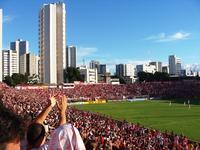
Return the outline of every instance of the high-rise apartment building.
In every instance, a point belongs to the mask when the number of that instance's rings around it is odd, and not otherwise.
[[[175,55],[170,55],[169,58],[169,74],[172,75],[176,75],[180,76],[181,74],[181,59],[176,57]]]
[[[41,82],[51,84],[55,84],[62,83],[63,81],[63,71],[66,67],[66,26],[65,17],[66,15],[65,4],[60,2],[58,3],[45,4],[40,10],[39,17],[39,37],[40,69],[40,78]]]
[[[67,67],[72,67],[76,68],[76,52],[77,48],[74,46],[67,46],[66,51],[66,63]]]
[[[176,75],[180,76],[181,74],[181,69],[182,71],[181,66],[181,60],[182,59],[178,58],[176,60]]]
[[[116,67],[116,75],[118,76],[122,76],[120,77],[124,76],[124,64],[117,64]]]
[[[169,75],[169,67],[167,66],[163,66],[162,69],[163,74],[164,73],[168,73]]]
[[[100,70],[100,62],[95,60],[92,60],[89,65],[90,65],[90,69],[97,69],[97,73],[99,74]]]
[[[133,64],[120,64],[116,65],[116,75],[119,76],[123,77],[126,76],[133,77],[135,75],[134,68]]]
[[[154,61],[156,62],[150,62],[149,65],[154,65],[156,68],[156,72],[162,72],[162,62],[158,62]]]
[[[125,67],[124,72],[124,76],[128,76],[133,77],[135,73],[134,71],[134,67],[133,64],[125,64],[124,67]]]
[[[3,77],[8,76],[12,76],[12,74],[17,73],[19,73],[18,62],[18,55],[17,51],[13,50],[2,50],[2,71]]]
[[[27,74],[31,76],[34,75],[38,75],[39,73],[38,74],[38,69],[39,57],[35,55],[29,53],[27,54],[21,55],[20,58],[20,73],[23,74],[27,73]]]
[[[141,64],[143,65],[138,65],[136,66],[137,74],[140,72],[145,72],[154,74],[156,71],[156,66],[155,65],[145,64]]]
[[[175,75],[176,73],[176,59],[175,55],[170,55],[169,58],[169,74],[171,75]]]
[[[17,60],[18,58],[18,63],[17,63],[19,70],[18,72],[20,72],[21,68],[20,64],[21,64],[20,60],[20,56],[21,56],[28,53],[29,51],[29,42],[24,40],[24,41],[21,39],[16,40],[18,41],[12,42],[10,44],[10,49],[16,51],[17,55],[18,55]]]
[[[3,17],[3,11],[4,10],[0,9],[0,81],[2,81],[2,31]]]
[[[107,74],[106,73],[106,64],[100,64],[99,69],[99,73],[103,75]]]
[[[20,56],[24,54],[29,53],[29,42],[24,40],[24,41],[21,39],[16,40],[18,41],[12,42],[10,44],[10,48],[11,50],[15,50],[18,51],[19,55]]]

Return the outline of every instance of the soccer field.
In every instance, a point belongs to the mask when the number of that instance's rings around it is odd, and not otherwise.
[[[163,101],[139,101],[137,102],[111,102],[104,104],[99,104],[79,105],[75,106],[79,109],[85,110],[93,112],[97,112],[111,116],[112,116],[112,118],[120,120],[124,119],[129,122],[138,123],[147,127],[160,130],[163,131],[167,130],[168,131],[173,131],[178,134],[182,134],[187,136],[192,140],[199,141],[200,143],[200,105],[191,105],[191,108],[182,104],[172,103],[170,107],[169,102]]]

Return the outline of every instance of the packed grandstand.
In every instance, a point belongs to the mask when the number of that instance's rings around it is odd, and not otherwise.
[[[49,88],[45,87],[41,88],[29,88],[25,86],[16,88],[11,88],[4,84],[0,84],[0,98],[4,105],[15,113],[23,117],[27,125],[41,112],[48,102],[49,94],[60,95],[65,95],[70,99],[69,103],[78,102],[82,102],[95,101],[97,98],[103,100],[125,100],[129,98],[132,98],[143,95],[148,95],[149,97],[174,99],[175,98],[182,98],[191,99],[200,98],[200,82],[196,81],[178,81],[176,82],[150,82],[138,83],[127,85],[96,84],[77,84],[72,87],[74,88]],[[70,106],[66,114],[69,122],[79,129],[87,150],[88,149],[147,149],[151,150],[158,149],[200,149],[200,143],[189,140],[187,137],[167,132],[163,133],[157,130],[146,128],[138,124],[129,123],[124,120],[124,121],[115,120],[109,117],[98,114],[80,110]],[[49,133],[58,126],[58,111],[55,107],[46,120],[49,125]]]

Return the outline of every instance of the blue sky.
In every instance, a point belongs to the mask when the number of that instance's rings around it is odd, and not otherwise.
[[[84,58],[87,63],[90,60],[95,59],[100,60],[101,63],[106,63],[111,65],[118,63],[128,63],[139,64],[151,60],[157,60],[167,63],[168,55],[174,54],[181,58],[184,64],[200,64],[200,0],[61,0],[66,3],[67,15],[66,20],[67,22],[66,29],[67,41],[67,45],[76,45],[78,48],[78,60],[80,64]],[[0,8],[3,8],[4,13],[3,34],[3,48],[9,48],[9,42],[14,41],[19,38],[30,41],[30,50],[34,53],[38,54],[38,13],[41,6],[45,3],[58,2],[54,0],[0,0]]]

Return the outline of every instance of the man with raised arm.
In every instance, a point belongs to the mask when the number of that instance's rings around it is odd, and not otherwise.
[[[67,100],[66,96],[62,96],[61,101],[56,101],[56,98],[53,96],[50,97],[50,102],[47,106],[38,116],[35,120],[29,127],[27,133],[27,138],[28,144],[27,149],[36,149],[45,150],[49,149],[52,150],[56,149],[63,150],[85,150],[85,147],[82,139],[78,130],[70,124],[67,123],[66,118],[67,104]],[[55,108],[56,103],[59,110],[60,117],[59,124],[60,126],[51,134],[50,139],[47,143],[45,143],[46,139],[46,134],[45,129],[43,123],[46,118],[54,106]]]

